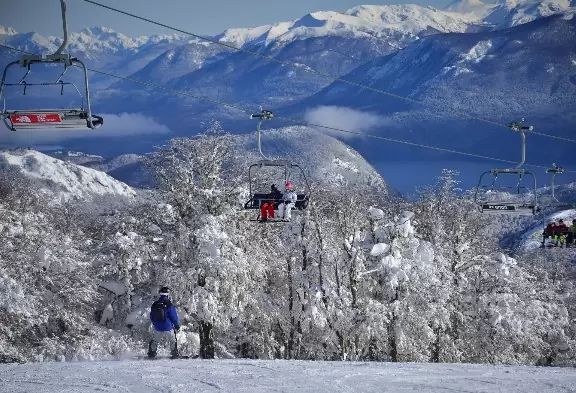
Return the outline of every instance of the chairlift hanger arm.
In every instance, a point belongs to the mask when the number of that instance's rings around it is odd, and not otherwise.
[[[519,123],[513,122],[508,126],[511,130],[516,132],[520,132],[522,140],[521,161],[515,168],[521,168],[524,164],[526,160],[526,138],[525,131],[533,131],[533,126],[524,126],[523,123],[525,120],[523,117]]]
[[[32,64],[37,63],[44,63],[48,62],[53,63],[63,63],[68,66],[73,65],[74,58],[69,54],[63,53],[67,45],[68,41],[67,9],[66,0],[60,0],[63,29],[63,39],[61,44],[53,54],[45,55],[38,55],[26,54],[22,56],[19,62],[22,67],[28,67]]]
[[[546,173],[550,173],[552,174],[551,181],[551,195],[553,199],[557,202],[559,202],[555,195],[555,176],[558,174],[562,174],[565,170],[561,167],[560,167],[554,163],[553,164],[553,168],[547,169],[546,168]]]
[[[55,55],[60,55],[63,51],[67,45],[68,39],[67,13],[67,9],[66,2],[65,0],[60,0],[62,17],[63,27],[63,41],[59,48],[58,48],[54,54]]]
[[[268,158],[264,155],[262,151],[261,138],[261,125],[264,120],[271,120],[274,116],[272,112],[268,110],[265,110],[260,107],[260,113],[258,114],[252,114],[250,117],[251,119],[256,118],[258,118],[257,133],[257,140],[259,153],[261,154],[264,159],[268,160]]]

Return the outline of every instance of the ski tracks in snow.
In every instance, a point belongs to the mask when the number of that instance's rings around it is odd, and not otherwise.
[[[457,392],[470,393],[515,393],[576,392],[576,370],[567,368],[522,367],[459,364],[326,362],[280,360],[272,361],[239,359],[235,360],[167,360],[159,360],[49,363],[18,365],[0,365],[0,392],[13,393],[168,393],[201,392],[260,393],[281,392],[316,393],[327,392],[334,393],[355,392],[372,393],[406,393],[410,392],[443,393]]]

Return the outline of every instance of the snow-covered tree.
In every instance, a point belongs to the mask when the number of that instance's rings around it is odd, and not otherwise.
[[[176,297],[197,325],[200,338],[200,357],[212,358],[216,355],[214,328],[226,331],[230,326],[230,320],[238,317],[239,311],[252,301],[249,289],[259,273],[257,266],[250,265],[244,251],[238,245],[242,238],[236,216],[241,190],[234,181],[238,179],[237,168],[230,165],[232,156],[230,137],[212,128],[211,133],[194,138],[181,138],[172,140],[169,144],[150,156],[148,163],[158,180],[167,202],[173,206],[179,218],[168,258],[164,262],[166,269],[166,281],[176,289]]]

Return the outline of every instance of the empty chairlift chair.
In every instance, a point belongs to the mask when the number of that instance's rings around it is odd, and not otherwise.
[[[475,195],[475,202],[479,205],[481,213],[492,214],[499,214],[528,216],[537,214],[539,210],[536,191],[536,179],[533,174],[523,169],[491,169],[481,175]],[[516,185],[513,187],[508,186],[504,188],[497,187],[498,175],[503,175],[509,178],[513,176],[518,178]],[[500,191],[505,191],[509,194],[505,198],[500,195],[491,196]],[[531,177],[530,185],[526,187],[523,183],[526,176]],[[486,184],[485,179],[485,175],[492,175],[492,180],[490,184]]]
[[[14,131],[46,129],[76,129],[83,128],[96,129],[104,123],[102,117],[92,114],[90,104],[90,96],[87,69],[84,63],[71,55],[62,53],[67,43],[66,0],[60,0],[61,4],[64,30],[64,39],[62,44],[54,54],[48,55],[24,55],[19,60],[11,62],[4,69],[0,86],[0,95],[3,103],[0,116],[9,130]],[[80,96],[80,106],[72,108],[28,109],[11,109],[7,108],[6,87],[17,86],[22,87],[25,96],[29,86],[60,86],[60,94],[62,95],[66,85],[72,86]],[[26,79],[34,65],[62,64],[65,68],[55,82],[28,83]],[[74,83],[63,82],[63,78],[69,67],[78,67],[83,71],[84,83],[84,96]],[[13,67],[18,65],[28,70],[18,83],[7,83],[8,71]]]
[[[530,172],[522,168],[525,162],[526,154],[526,141],[525,132],[533,130],[533,127],[523,125],[524,119],[518,123],[511,123],[509,126],[512,130],[520,133],[522,138],[522,161],[514,168],[492,169],[483,173],[480,177],[474,198],[475,203],[479,205],[480,211],[487,214],[510,215],[517,215],[526,216],[535,215],[540,211],[537,198],[537,185],[535,176]],[[503,188],[499,185],[500,181],[499,176],[509,179],[517,178],[515,186],[507,186]],[[526,186],[524,183],[525,176],[531,178],[530,183]],[[491,175],[491,181],[488,185],[485,180],[487,175]],[[506,194],[498,193],[505,190]]]

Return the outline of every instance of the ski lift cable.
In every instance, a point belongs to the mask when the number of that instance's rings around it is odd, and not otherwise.
[[[391,142],[404,144],[417,147],[424,148],[455,154],[495,161],[507,163],[517,164],[517,161],[508,160],[470,153],[444,148],[433,146],[407,141],[394,139],[376,135],[366,134],[359,132],[351,131],[329,126],[311,123],[280,116],[276,116],[276,118],[302,124],[311,127],[315,127],[345,133],[356,135],[364,137],[388,141]],[[524,164],[524,166],[529,166],[538,168],[547,169],[548,167],[540,165],[530,164]],[[567,170],[563,172],[576,173],[576,171]]]
[[[312,123],[302,120],[295,119],[287,117],[274,115],[274,118],[285,120],[297,124],[314,128],[320,128],[338,132],[345,133],[367,138],[371,138],[428,149],[483,159],[492,161],[517,164],[517,161],[508,160],[476,154],[450,149],[391,138],[338,128],[330,126]],[[251,111],[240,106],[219,101],[200,96],[195,95],[182,91],[155,84],[117,75],[109,72],[87,68],[89,71],[118,79],[135,83],[149,87],[163,90],[171,93],[188,97],[201,101],[238,110],[244,113],[252,113]],[[30,53],[19,49],[0,44],[1,47],[17,52]],[[550,167],[533,164],[524,164],[524,166],[528,166],[545,169]],[[564,170],[564,173],[576,173],[576,170]]]
[[[189,35],[198,39],[251,55],[289,67],[307,72],[332,80],[348,84],[363,89],[388,96],[433,109],[440,110],[446,114],[450,114],[469,119],[474,120],[501,127],[509,128],[508,125],[485,119],[452,109],[446,109],[439,107],[435,107],[422,101],[392,93],[366,85],[344,79],[340,77],[318,71],[306,65],[277,59],[271,56],[265,55],[210,38],[202,36],[198,34],[190,32],[147,18],[125,11],[90,0],[81,0],[89,3],[134,18],[184,34]],[[537,132],[531,132],[532,134],[570,142],[576,143],[576,140],[549,134]]]

